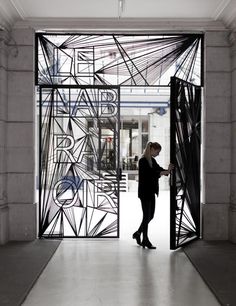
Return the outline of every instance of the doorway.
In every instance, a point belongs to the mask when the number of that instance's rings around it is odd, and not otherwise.
[[[136,181],[137,173],[137,159],[141,154],[145,144],[150,139],[156,139],[156,132],[152,133],[157,122],[157,118],[166,118],[170,104],[169,97],[170,77],[174,75],[200,85],[202,81],[202,36],[198,34],[155,34],[151,35],[139,34],[78,34],[36,33],[36,83],[41,89],[47,87],[57,90],[60,86],[68,89],[72,86],[76,88],[118,86],[120,93],[120,110],[127,114],[121,116],[116,128],[121,129],[122,149],[114,155],[114,148],[113,137],[108,129],[109,121],[104,123],[100,122],[101,127],[99,137],[105,139],[105,145],[101,146],[101,142],[98,138],[98,155],[96,167],[101,170],[115,171],[110,178],[113,185],[122,186],[130,188],[129,181]],[[83,222],[79,221],[75,231],[72,225],[77,216],[66,208],[74,207],[74,198],[78,199],[77,207],[81,208],[80,216],[83,220],[83,204],[75,191],[78,186],[67,181],[60,185],[57,181],[50,188],[56,190],[49,197],[44,194],[48,184],[42,184],[42,177],[47,177],[39,173],[39,185],[42,191],[41,198],[45,200],[53,199],[49,207],[54,206],[51,213],[47,210],[48,206],[40,205],[40,220],[44,222],[40,226],[41,230],[40,235],[44,235],[46,229],[46,238],[55,236],[66,237],[62,220],[70,227],[70,236],[81,237],[119,237],[119,204],[117,210],[118,219],[102,230],[100,226],[104,216],[99,216],[94,224],[91,231],[87,231],[85,235],[78,235],[78,228]],[[56,148],[56,159],[58,155],[64,158],[70,156],[70,161],[76,162],[70,155],[75,145],[72,135],[68,134],[65,138],[57,137],[50,147],[52,151]],[[46,144],[53,130],[50,124],[45,124],[45,128],[40,125],[39,130],[45,130],[44,135],[49,135],[42,143]],[[77,101],[67,100],[76,104],[78,101],[93,105],[97,98],[91,99],[86,94]],[[80,123],[86,131],[93,130],[93,119],[89,118],[86,123]],[[63,188],[70,189],[71,197],[65,203]],[[41,154],[39,166],[44,166],[43,162],[49,151],[47,150]],[[93,169],[94,159],[87,158],[87,169]],[[108,186],[103,189],[105,198],[109,198],[111,190]],[[46,112],[45,121],[53,119],[52,112]],[[39,106],[42,96],[42,90],[38,97]],[[119,194],[116,189],[117,203],[119,203]],[[111,105],[106,109],[111,111],[115,107]],[[139,113],[130,115],[130,109]],[[120,148],[119,141],[119,135],[116,148]],[[92,220],[93,213],[91,213],[88,223]],[[61,93],[59,101],[64,101]],[[72,128],[68,125],[68,129],[71,134]],[[61,213],[58,219],[58,209]],[[168,94],[162,94],[168,90]],[[108,94],[106,100],[110,100]],[[62,161],[58,159],[60,166]],[[42,118],[42,113],[38,116]]]

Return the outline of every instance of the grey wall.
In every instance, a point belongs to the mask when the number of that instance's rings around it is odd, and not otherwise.
[[[0,30],[0,244],[4,244],[8,239],[8,227],[9,229],[8,222],[8,215],[7,198],[6,183],[7,179],[6,154],[6,132],[7,110],[7,46],[6,44],[8,39],[7,34]]]
[[[231,145],[232,143],[231,152],[231,198],[229,228],[229,237],[231,241],[236,242],[236,33],[234,32],[235,33],[231,33],[230,37],[231,49],[231,63],[232,85],[232,96],[231,101],[232,99],[231,112]]]
[[[34,87],[34,31],[31,29],[19,29],[13,31],[8,45],[8,98],[6,146],[7,182],[7,199],[9,210],[9,240],[33,240],[36,236],[36,206],[34,202],[35,159],[34,152],[35,145],[34,142],[34,116],[35,110]]]
[[[203,136],[204,142],[203,156],[204,192],[205,196],[203,202],[203,238],[208,240],[215,239],[228,239],[228,215],[230,199],[230,183],[231,161],[231,120],[230,116],[231,104],[231,73],[230,50],[228,35],[228,31],[220,32],[206,32],[205,39],[205,95],[203,105],[205,118],[203,122],[204,126]]]

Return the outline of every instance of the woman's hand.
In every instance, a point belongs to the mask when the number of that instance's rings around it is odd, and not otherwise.
[[[170,171],[174,169],[174,165],[170,163],[168,167],[168,170],[170,174]]]
[[[171,170],[175,169],[174,168],[174,165],[170,163],[168,167],[168,170],[161,171],[160,173],[161,177],[162,175],[167,176],[170,174]]]

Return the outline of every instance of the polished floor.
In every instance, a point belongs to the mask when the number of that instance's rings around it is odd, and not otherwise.
[[[215,306],[219,305],[215,297],[203,281],[182,250],[169,251],[169,197],[168,192],[162,191],[157,201],[155,218],[150,225],[149,235],[152,243],[158,245],[156,250],[143,249],[135,244],[135,241],[130,238],[140,222],[141,216],[140,205],[135,193],[122,193],[121,198],[120,222],[121,226],[120,239],[108,239],[96,240],[82,239],[76,240],[71,239],[63,240],[60,246],[22,305],[36,306],[40,305],[45,306],[71,306],[75,305],[88,306],[206,306]]]

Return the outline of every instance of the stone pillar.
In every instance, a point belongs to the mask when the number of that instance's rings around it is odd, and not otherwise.
[[[231,174],[231,193],[229,219],[229,238],[231,241],[236,243],[236,32],[234,32],[229,35],[231,46],[231,58],[232,80],[232,86],[231,109],[231,124],[232,144],[232,151]]]
[[[203,179],[204,193],[202,209],[203,213],[203,239],[208,240],[228,240],[228,223],[230,196],[231,149],[231,120],[230,116],[231,104],[231,73],[230,50],[227,31],[211,32],[206,32],[205,39],[205,81],[205,90],[203,104],[203,111],[204,115],[203,126]]]
[[[9,209],[9,234],[10,240],[32,240],[36,238],[36,221],[35,186],[35,157],[34,150],[35,146],[34,139],[34,118],[36,103],[34,96],[34,30],[30,29],[14,29],[11,35],[11,39],[9,43],[8,68],[8,106],[7,129],[7,197]]]
[[[6,130],[7,108],[7,41],[8,37],[6,32],[0,30],[0,244],[3,244],[7,242],[9,237],[8,228],[8,209],[6,195],[6,135]]]

